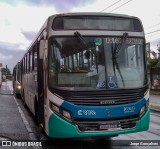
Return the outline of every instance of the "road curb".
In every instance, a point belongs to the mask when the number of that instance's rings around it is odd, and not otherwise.
[[[13,96],[13,97],[18,108],[18,110],[20,114],[26,128],[29,134],[30,139],[32,140],[36,140],[36,136],[34,135],[30,135],[33,131],[32,130],[29,124],[29,123],[26,118],[25,115],[21,109],[18,103],[16,98]]]
[[[152,112],[160,113],[160,105],[155,104],[151,103],[150,104],[150,108]]]
[[[32,132],[32,128],[31,128],[29,123],[26,118],[25,115],[22,110],[18,102],[17,103],[17,99],[13,96],[15,102],[18,108],[18,110],[21,116],[23,122],[28,132],[29,137],[31,140],[32,141],[36,141],[37,139],[33,131]],[[33,146],[32,145],[33,149],[42,149],[42,147],[40,146]]]
[[[150,108],[151,111],[153,112],[160,113],[160,110]]]

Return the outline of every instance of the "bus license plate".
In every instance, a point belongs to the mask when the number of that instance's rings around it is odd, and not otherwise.
[[[102,130],[110,129],[117,128],[117,123],[109,123],[105,124],[101,124],[99,125],[99,129]]]

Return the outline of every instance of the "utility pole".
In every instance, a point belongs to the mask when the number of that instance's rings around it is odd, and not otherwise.
[[[150,42],[146,43],[146,45],[147,57],[150,58],[150,52],[151,54],[150,46]]]

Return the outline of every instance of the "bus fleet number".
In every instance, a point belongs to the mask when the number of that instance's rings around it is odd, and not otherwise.
[[[96,115],[96,111],[92,110],[78,110],[77,114],[80,115]]]

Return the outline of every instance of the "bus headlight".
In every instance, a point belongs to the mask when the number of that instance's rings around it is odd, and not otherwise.
[[[62,110],[62,114],[64,118],[66,118],[71,121],[71,114],[68,112],[64,110]]]
[[[71,122],[72,120],[72,118],[70,112],[66,111],[67,110],[62,109],[57,105],[53,103],[50,101],[49,106],[50,104],[50,109],[57,114],[62,117],[66,120]]]
[[[144,107],[146,106],[143,106],[140,111],[140,116],[141,118],[144,113],[146,108]]]
[[[149,90],[147,90],[144,94],[144,97],[147,101],[149,98]]]
[[[21,89],[21,85],[18,85],[17,88],[20,89]]]
[[[60,114],[60,108],[54,104],[50,102],[50,106],[51,110],[59,114]]]
[[[148,99],[145,105],[141,108],[140,113],[140,117],[142,117],[145,112],[145,110],[146,112],[149,106],[149,99]]]
[[[149,98],[146,103],[146,110],[149,106]]]

